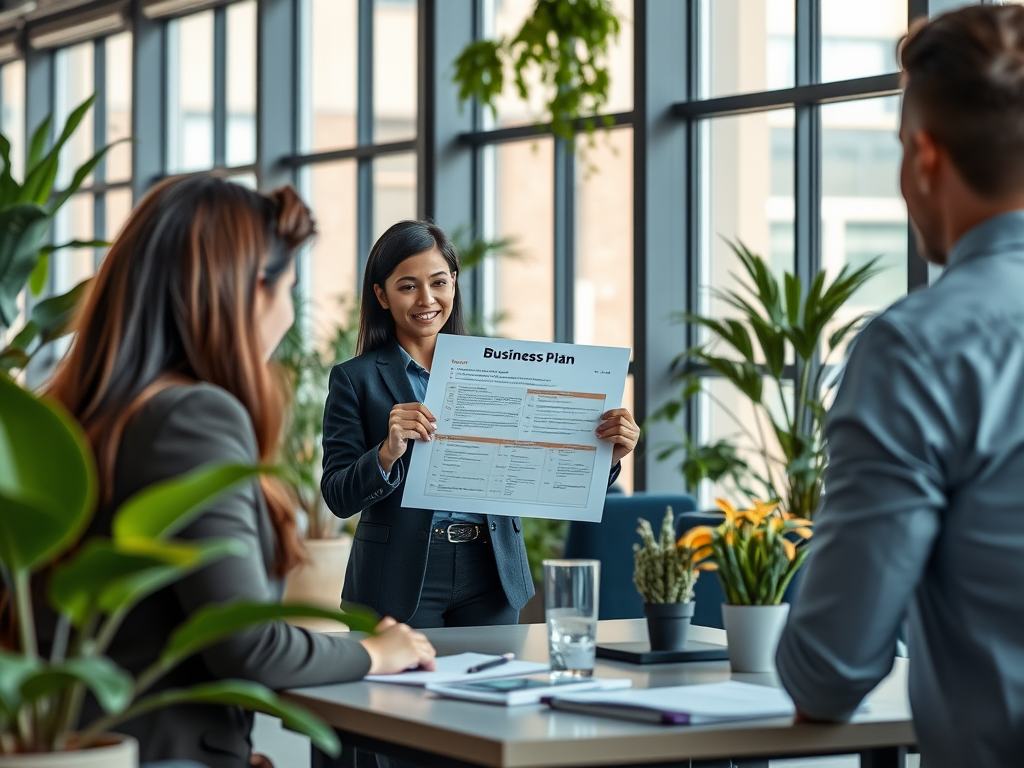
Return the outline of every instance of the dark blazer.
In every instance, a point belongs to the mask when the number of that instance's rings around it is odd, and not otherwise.
[[[433,510],[405,508],[401,506],[405,475],[415,443],[400,460],[403,482],[396,488],[386,482],[379,468],[378,449],[387,437],[390,410],[396,404],[416,401],[397,341],[386,347],[354,358],[333,367],[324,419],[322,493],[333,514],[343,518],[362,512],[355,534],[342,595],[343,599],[361,603],[403,622],[410,620],[418,605],[425,572]],[[520,517],[486,516],[501,582],[510,604],[519,611],[535,592],[528,564]]]
[[[272,602],[279,600],[279,586],[268,576],[275,554],[274,536],[263,496],[255,480],[218,499],[213,506],[177,535],[182,539],[231,538],[248,546],[246,556],[223,559],[146,599],[129,614],[109,651],[110,657],[136,674],[155,660],[171,632],[203,605],[241,600]],[[130,495],[155,482],[179,475],[210,462],[258,462],[258,449],[251,419],[237,398],[209,383],[171,387],[155,395],[127,425],[117,456],[112,504],[99,512],[92,525],[93,532],[109,535],[112,511]],[[356,640],[314,633],[276,621],[240,634],[186,661],[155,686],[158,690],[229,678],[257,681],[275,689],[350,681],[361,678],[370,669],[369,655]],[[184,705],[154,711],[117,728],[140,740],[142,762],[172,759],[192,759],[212,768],[242,768],[249,765],[251,715],[234,706]]]

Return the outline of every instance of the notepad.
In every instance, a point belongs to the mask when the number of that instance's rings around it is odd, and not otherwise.
[[[791,716],[795,714],[795,707],[789,696],[781,689],[733,681],[719,683],[621,691],[609,693],[603,691],[560,694],[548,700],[549,705],[557,709],[581,713],[664,724],[695,725],[742,720]]]
[[[364,679],[368,681],[425,687],[429,684],[456,683],[535,674],[549,670],[549,665],[542,663],[515,660],[475,673],[467,673],[466,669],[499,658],[495,654],[463,653],[435,658],[436,669],[432,671],[417,670],[385,675],[368,675]]]
[[[537,675],[444,684],[428,684],[427,690],[445,697],[510,706],[516,706],[539,703],[544,698],[568,692],[577,692],[589,690],[608,690],[629,688],[633,683],[628,679],[604,678],[576,678],[554,679],[547,675]]]

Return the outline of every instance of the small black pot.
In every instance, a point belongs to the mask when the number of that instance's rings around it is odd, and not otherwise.
[[[644,603],[644,612],[647,620],[651,651],[685,650],[688,632],[696,604],[692,601],[684,603]]]

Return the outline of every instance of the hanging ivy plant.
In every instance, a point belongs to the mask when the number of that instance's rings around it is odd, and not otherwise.
[[[547,107],[553,133],[574,146],[577,122],[581,120],[585,131],[591,135],[596,127],[596,115],[607,105],[610,81],[607,59],[610,44],[617,39],[621,24],[612,9],[610,0],[537,0],[532,14],[514,37],[475,41],[467,46],[455,60],[453,81],[459,86],[460,103],[475,97],[497,117],[496,100],[504,89],[506,72],[511,71],[519,95],[525,102],[529,97],[531,73],[539,75],[539,84],[548,91]],[[604,125],[611,125],[610,118],[602,118]]]

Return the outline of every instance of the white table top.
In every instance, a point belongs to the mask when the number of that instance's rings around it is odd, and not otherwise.
[[[755,757],[836,754],[915,743],[906,686],[906,659],[897,659],[893,672],[869,697],[869,708],[846,724],[794,724],[791,717],[707,726],[671,726],[651,725],[555,711],[541,705],[508,708],[439,698],[418,688],[366,681],[293,690],[287,696],[313,710],[335,727],[364,736],[492,768],[517,768],[529,766],[584,766],[634,764],[693,758]],[[514,652],[520,659],[547,661],[547,641],[545,624],[500,627],[434,629],[426,632],[441,656],[467,651],[490,653]],[[732,674],[727,662],[639,665],[598,659],[594,675],[605,677],[630,677],[635,688],[715,682],[731,679],[763,684],[778,684],[773,674]],[[597,643],[646,640],[644,620],[600,621]],[[724,631],[694,626],[690,636],[697,641],[725,644]]]

